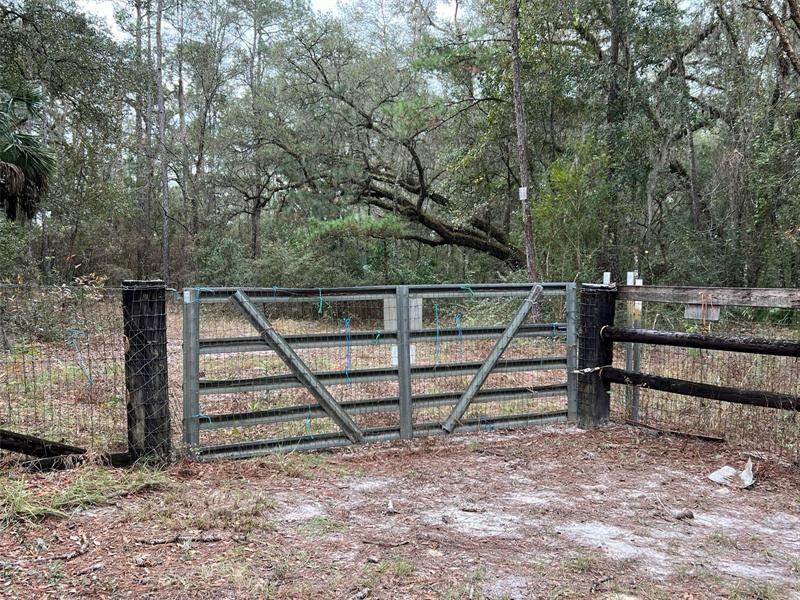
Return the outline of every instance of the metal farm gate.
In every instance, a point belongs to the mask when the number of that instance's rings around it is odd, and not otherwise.
[[[245,457],[271,452],[334,447],[355,443],[403,439],[461,431],[489,430],[576,419],[576,343],[574,282],[535,284],[427,285],[305,289],[275,288],[245,289],[223,288],[193,288],[184,290],[184,443],[200,458]]]

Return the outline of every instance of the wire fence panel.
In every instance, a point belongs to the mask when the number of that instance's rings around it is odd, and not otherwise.
[[[736,404],[657,391],[641,387],[639,391],[638,421],[659,428],[722,438],[749,448],[796,460],[800,459],[800,416],[797,412]],[[639,372],[714,385],[800,396],[800,358],[724,351],[639,344]],[[715,307],[714,311],[687,309],[684,305],[644,302],[642,306],[641,328],[686,332],[788,340],[800,340],[800,311],[793,309],[764,309],[748,307]],[[628,386],[612,385],[612,413],[618,419],[631,419],[630,392],[625,393]],[[619,302],[615,325],[626,326],[626,304]],[[615,347],[615,367],[625,368],[622,343]]]
[[[270,288],[242,291],[301,362],[307,367],[368,440],[408,437],[441,432],[440,427],[530,291],[530,285],[495,286],[425,286],[304,290]],[[191,373],[184,378],[184,388],[190,390],[184,404],[195,413],[187,421],[190,432],[184,439],[202,452],[232,456],[289,447],[325,447],[347,443],[338,425],[330,418],[288,363],[272,349],[234,303],[229,301],[236,289],[194,289],[185,291],[186,321],[198,334],[186,337],[185,346],[197,351],[185,353],[186,364],[196,364],[196,393]],[[544,296],[522,326],[462,419],[462,427],[489,428],[502,421],[519,425],[532,415],[565,419],[567,390],[567,357],[575,348],[567,348],[566,284],[545,284]]]
[[[125,376],[125,353],[128,346],[124,333],[122,289],[88,286],[56,286],[0,285],[0,428],[100,452],[119,452],[127,449],[127,394]],[[167,293],[167,351],[169,366],[169,394],[172,417],[171,428],[173,443],[179,445],[181,433],[181,349],[182,343],[181,306],[173,294]]]
[[[93,449],[124,450],[126,442],[124,346],[120,290],[88,287],[42,287],[1,285],[0,290],[0,428]]]

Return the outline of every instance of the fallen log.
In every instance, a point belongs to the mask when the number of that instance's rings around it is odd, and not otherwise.
[[[90,463],[114,467],[118,468],[131,466],[134,462],[128,453],[113,453],[96,455],[82,454],[63,455],[47,458],[36,459],[22,462],[22,466],[32,471],[46,471],[70,469],[85,463]]]
[[[23,461],[22,466],[35,471],[42,471],[68,469],[84,463],[89,462],[117,467],[123,467],[130,466],[133,462],[128,453],[90,454],[85,449],[33,436],[0,429],[0,449],[35,457],[31,460]]]
[[[0,450],[6,450],[39,458],[52,458],[66,455],[85,454],[88,450],[64,444],[29,435],[16,433],[6,430],[0,430]]]

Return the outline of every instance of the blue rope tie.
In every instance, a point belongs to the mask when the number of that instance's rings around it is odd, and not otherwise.
[[[476,294],[475,293],[469,284],[463,284],[459,287],[468,293],[471,299],[475,299],[476,298]]]
[[[438,303],[434,304],[435,322],[436,331],[435,336],[435,364],[437,367],[440,363],[441,355],[440,332],[440,324],[439,307]]]
[[[455,325],[457,329],[457,338],[459,342],[460,352],[462,360],[464,355],[464,344],[462,324],[462,316],[460,313],[456,313],[454,316]]]
[[[318,288],[319,295],[318,306],[318,315],[322,315],[324,311],[324,306],[325,302],[322,293],[322,289]]]
[[[346,317],[343,319],[343,323],[345,330],[345,342],[346,352],[345,373],[345,377],[348,385],[350,385],[350,372],[352,364],[352,348],[351,325],[351,321],[350,317]]]

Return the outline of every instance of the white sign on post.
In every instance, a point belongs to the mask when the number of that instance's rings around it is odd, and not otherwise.
[[[528,188],[526,187],[519,187],[519,199],[523,201],[528,199]]]
[[[389,332],[393,332],[397,330],[397,309],[395,297],[384,298],[384,331]],[[422,298],[409,298],[409,330],[418,330],[422,328]],[[396,345],[391,345],[391,362],[394,367],[398,366],[398,349]],[[410,344],[410,362],[412,365],[416,363],[416,345]]]

